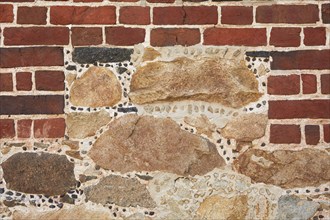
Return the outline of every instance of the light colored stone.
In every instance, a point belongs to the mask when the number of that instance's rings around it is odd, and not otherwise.
[[[130,114],[119,118],[109,124],[109,129],[98,138],[88,155],[93,159],[95,163],[104,168],[121,172],[140,171],[165,171],[175,173],[181,175],[189,175],[204,174],[212,170],[216,167],[221,167],[225,165],[224,161],[217,151],[214,144],[199,136],[180,129],[179,125],[170,118],[157,118],[149,116],[139,116]]]
[[[199,117],[187,117],[189,116],[184,117],[184,122],[191,126],[195,127],[197,129],[197,133],[200,134],[204,134],[208,136],[210,138],[212,138],[212,134],[215,130],[216,129],[216,125],[211,123],[211,122],[206,115],[203,114]]]
[[[144,51],[144,53],[142,59],[144,61],[151,61],[155,59],[161,55],[158,51],[153,48],[147,47],[149,48],[145,48]]]
[[[265,130],[267,125],[268,119],[267,115],[251,113],[252,114],[247,114],[241,115],[235,118],[228,122],[226,126],[221,130],[221,135],[226,138],[231,139],[235,139],[239,141],[252,141],[259,138],[263,137],[265,134]]]
[[[84,190],[86,194],[86,200],[91,201],[95,203],[100,203],[104,205],[108,203],[113,203],[117,205],[126,207],[131,206],[135,207],[138,206],[144,207],[151,208],[155,207],[155,203],[152,199],[145,185],[142,185],[138,180],[129,178],[125,178],[120,176],[111,175],[101,179],[99,183],[96,185],[88,187]]]
[[[67,133],[70,138],[74,138],[79,139],[88,137],[93,136],[95,135],[97,130],[101,127],[105,125],[110,122],[111,118],[107,112],[103,110],[99,112],[87,113],[78,113],[76,112],[67,114],[66,122],[67,128]]]
[[[71,86],[74,81],[75,80],[76,80],[77,75],[75,74],[70,73],[66,75],[66,80],[69,86]]]
[[[106,68],[93,66],[88,69],[80,78],[75,80],[71,88],[70,93],[70,100],[72,104],[76,106],[97,107],[112,106],[118,103],[121,99],[122,92],[120,83],[117,79],[113,72]]]
[[[213,220],[217,219],[226,220],[239,220],[244,219],[248,211],[248,203],[247,205],[248,197],[245,195],[237,196],[230,198],[223,197],[218,195],[214,195],[207,198],[203,201],[197,211],[197,219],[202,219]]]
[[[245,66],[244,61],[215,58],[207,58],[199,60],[193,60],[182,57],[170,62],[161,61],[149,63],[145,66],[138,68],[137,71],[133,76],[129,95],[133,103],[141,104],[152,103],[160,101],[171,101],[186,100],[205,101],[219,103],[231,107],[238,108],[258,99],[261,95],[258,90],[258,83],[253,73]]]
[[[307,220],[311,218],[316,212],[317,210],[320,206],[320,204],[312,201],[303,200],[298,197],[294,196],[288,196],[281,196],[278,203],[278,209],[276,219],[279,220],[285,220],[289,219],[296,220]]]
[[[304,149],[299,151],[281,150],[277,150],[272,152],[256,149],[250,149],[243,153],[234,161],[234,165],[237,171],[249,177],[256,182],[262,182],[267,184],[271,184],[279,186],[283,188],[291,188],[298,187],[317,186],[330,181],[330,157],[327,152],[315,149]]]

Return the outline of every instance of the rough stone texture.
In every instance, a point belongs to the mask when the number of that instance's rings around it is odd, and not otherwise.
[[[315,149],[304,149],[300,151],[279,150],[271,152],[255,149],[250,149],[239,156],[234,163],[235,168],[241,173],[248,176],[253,180],[257,182],[263,182],[263,183],[276,185],[284,188],[288,188],[312,186],[319,186],[319,185],[330,181],[330,157],[326,152]]]
[[[180,129],[179,125],[169,118],[156,118],[149,116],[126,115],[110,123],[109,130],[102,134],[95,143],[90,151],[89,156],[100,166],[104,168],[122,172],[137,171],[154,171],[158,170],[171,172],[183,175],[189,175],[204,174],[210,171],[216,167],[220,167],[225,164],[224,160],[220,157],[214,145],[200,137]]]
[[[110,122],[111,118],[107,112],[103,110],[103,111],[91,113],[69,113],[67,116],[66,121],[67,129],[67,133],[70,138],[84,138],[89,137],[95,135],[96,131],[101,127],[105,125]]]
[[[257,114],[251,113],[253,114],[247,114],[239,116],[235,118],[228,122],[226,126],[221,130],[221,135],[226,138],[231,139],[235,139],[241,141],[252,141],[256,139],[260,138],[264,136],[266,127],[267,125],[268,119],[267,115],[261,114]]]
[[[215,131],[216,127],[216,125],[211,123],[207,116],[203,114],[199,117],[184,117],[184,122],[196,128],[198,134],[204,134],[211,138],[212,137],[212,133]]]
[[[197,211],[197,219],[204,219],[213,220],[217,219],[226,220],[241,219],[245,219],[245,217],[248,211],[248,203],[247,205],[248,198],[246,195],[238,196],[230,198],[223,197],[218,195],[214,195],[207,198],[203,201]]]
[[[44,153],[16,153],[1,164],[3,170],[7,188],[18,191],[29,193],[38,194],[42,193],[48,195],[58,195],[63,194],[75,186],[76,182],[74,175],[74,164],[70,162],[66,157],[54,154]]]
[[[78,79],[74,81],[70,93],[70,100],[73,105],[79,106],[96,107],[113,106],[121,100],[121,86],[115,75],[109,70],[105,68],[99,67],[91,67]]]
[[[91,209],[84,205],[81,205],[77,206],[71,206],[68,208],[63,208],[56,211],[42,211],[35,209],[30,209],[26,211],[18,210],[14,211],[13,215],[13,219],[18,220],[44,219],[51,220],[74,220],[83,219],[104,220],[108,220],[112,219],[109,214],[109,213],[104,210],[95,210],[95,208]]]
[[[144,53],[142,59],[144,61],[151,61],[155,59],[161,55],[158,51],[152,48],[148,47],[146,49],[145,47]]]
[[[133,49],[119,48],[109,48],[87,47],[78,47],[80,48],[75,48],[73,54],[73,60],[74,62],[83,63],[93,63],[98,62],[103,63],[114,62],[118,62],[129,61],[130,59],[131,54],[133,53]]]
[[[132,207],[140,206],[150,208],[155,207],[155,203],[152,199],[145,185],[142,185],[138,180],[129,178],[120,177],[120,176],[112,175],[102,178],[97,185],[89,187],[85,189],[86,197],[86,201],[91,201],[96,203],[100,203],[104,205],[108,203],[113,203],[117,205],[126,207],[129,206],[134,206]]]
[[[278,208],[277,215],[275,219],[279,220],[296,219],[306,220],[312,218],[315,213],[319,207],[320,205],[321,204],[311,201],[303,200],[298,197],[294,196],[281,196],[278,202]]]
[[[186,58],[179,58],[170,62],[157,62],[149,63],[145,66],[138,68],[132,79],[130,97],[133,102],[139,104],[151,103],[159,101],[193,100],[200,101],[204,101],[220,103],[226,106],[238,108],[258,99],[261,95],[258,91],[258,83],[253,73],[248,70],[243,61],[241,62],[235,60],[212,58],[207,58],[203,60],[193,60]]]

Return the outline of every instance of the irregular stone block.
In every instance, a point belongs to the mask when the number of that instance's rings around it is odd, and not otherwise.
[[[253,114],[247,114],[239,116],[235,118],[228,122],[226,126],[221,130],[221,135],[226,138],[231,139],[235,139],[241,141],[252,141],[259,138],[263,137],[265,134],[265,130],[267,125],[268,119],[267,115],[261,114],[257,114],[251,113]]]
[[[109,48],[89,47],[79,47],[74,49],[72,56],[73,57],[73,61],[79,63],[83,64],[88,63],[92,64],[96,62],[104,63],[113,62],[118,62],[129,61],[130,59],[131,54],[133,53],[133,49],[119,48]]]
[[[120,83],[117,79],[113,72],[106,68],[98,67],[90,67],[79,79],[75,80],[71,88],[70,93],[70,100],[73,105],[80,106],[93,107],[93,108],[97,107],[112,106],[119,102],[121,99],[122,92]]]
[[[216,129],[216,125],[211,123],[211,122],[206,115],[203,114],[199,117],[187,117],[189,116],[184,117],[184,122],[196,128],[198,134],[204,134],[208,136],[210,138],[212,138],[212,134],[215,130]]]
[[[242,154],[234,161],[234,165],[237,171],[249,177],[256,182],[262,182],[266,184],[271,184],[279,186],[283,188],[305,187],[310,186],[319,186],[319,185],[330,181],[330,156],[325,152],[315,149],[304,149],[299,151],[281,150],[270,152],[257,149],[250,149]]]
[[[223,158],[218,153],[214,144],[199,136],[190,133],[181,129],[177,123],[170,119],[156,118],[149,116],[126,115],[115,120],[109,124],[109,129],[99,137],[88,154],[93,159],[95,163],[103,168],[121,172],[140,171],[165,171],[175,173],[181,175],[202,175],[212,170],[216,167],[221,167],[225,165]]]
[[[76,182],[74,174],[74,164],[69,161],[66,156],[46,153],[16,153],[1,164],[3,171],[3,176],[6,182],[7,189],[10,189],[27,193],[37,194],[56,195],[63,194],[75,186]]]
[[[258,83],[253,73],[245,66],[244,62],[231,59],[209,58],[194,60],[182,57],[170,62],[161,61],[149,63],[142,67],[138,68],[136,73],[132,77],[130,92],[129,96],[132,102],[138,104],[152,103],[162,101],[168,101],[189,100],[213,102],[234,108],[238,108],[257,100],[261,95],[258,90]]]
[[[135,179],[121,177],[119,176],[111,175],[101,179],[97,185],[88,187],[85,190],[86,196],[86,200],[91,201],[96,203],[100,203],[104,205],[108,203],[113,203],[117,205],[126,207],[131,206],[135,207],[140,206],[144,207],[151,208],[155,207],[155,203],[152,199],[145,185],[143,185]]]
[[[104,111],[89,113],[71,113],[67,114],[66,122],[67,128],[67,133],[70,138],[84,138],[89,137],[95,135],[96,131],[103,126],[110,122],[111,118],[107,112],[103,110]]]

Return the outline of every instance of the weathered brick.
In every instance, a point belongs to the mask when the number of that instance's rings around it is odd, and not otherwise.
[[[176,24],[179,25],[186,24],[190,25],[203,24],[218,24],[218,15],[216,6],[197,6],[199,7],[191,6],[184,6],[182,7],[155,7],[153,10],[153,24],[162,25],[172,25]]]
[[[299,28],[272,28],[271,33],[270,40],[270,44],[279,47],[298,47],[300,44],[300,35],[301,29]]]
[[[35,114],[64,114],[64,97],[61,95],[41,95],[39,96],[0,96],[0,115],[6,115]]]
[[[256,22],[263,23],[282,23],[297,24],[312,23],[316,23],[319,19],[319,14],[318,5],[308,4],[310,5],[276,5],[258,6],[256,10]]]
[[[13,91],[13,85],[12,74],[10,73],[0,73],[0,91]]]
[[[291,75],[287,76],[269,76],[268,79],[267,87],[268,91],[268,94],[275,95],[288,95],[299,94],[300,90],[300,77],[297,75]]]
[[[121,7],[120,10],[119,22],[123,24],[130,24],[145,25],[150,24],[150,7],[130,6],[126,6],[128,7]]]
[[[321,77],[321,93],[324,94],[330,94],[330,74],[322,74]]]
[[[272,124],[270,127],[270,143],[281,144],[289,144],[293,143],[298,144],[301,142],[301,135],[300,126],[298,125],[292,125],[276,124]]]
[[[102,44],[102,29],[97,27],[90,28],[84,27],[74,27],[76,28],[72,28],[72,33],[71,38],[73,47],[74,46],[93,45],[97,45]]]
[[[116,24],[116,16],[115,7],[113,6],[90,7],[84,6],[79,7],[77,6],[55,6],[50,8],[50,20],[51,24],[63,24],[61,25],[70,24]]]
[[[23,120],[18,120],[17,123],[17,134],[18,138],[30,138],[31,136],[31,132],[32,120],[28,119],[21,119]]]
[[[34,137],[37,138],[59,138],[64,137],[65,133],[65,120],[62,118],[54,118],[52,119],[45,119],[35,120],[34,123]]]
[[[276,101],[269,101],[269,106],[268,117],[272,119],[283,119],[304,118],[311,118],[315,119],[320,118],[326,118],[324,119],[330,118],[330,100],[280,100]]]
[[[225,6],[221,7],[221,23],[224,24],[243,25],[247,25],[252,24],[253,20],[253,7],[235,6]]]
[[[271,55],[273,59],[273,62],[271,62],[271,69],[275,70],[306,69],[330,69],[330,50],[301,50],[299,51],[277,52],[278,51],[271,52]]]
[[[33,2],[36,0],[3,0],[0,2]]]
[[[32,88],[32,73],[30,72],[17,72],[16,75],[16,89],[20,91],[30,91]]]
[[[5,138],[11,138],[15,137],[15,127],[14,120],[12,119],[0,119],[0,139]]]
[[[106,36],[106,43],[111,44],[109,45],[125,46],[129,46],[144,42],[145,36],[145,29],[141,28],[135,28],[115,27],[108,27],[110,28],[106,28],[105,32]]]
[[[319,143],[320,137],[320,130],[319,125],[306,125],[305,128],[305,136],[306,144],[313,145],[317,145]]]
[[[74,2],[84,2],[88,3],[93,2],[101,2],[104,0],[74,0]]]
[[[0,4],[0,23],[9,23],[13,22],[14,18],[13,9],[13,5],[7,4]]]
[[[36,71],[35,74],[35,78],[36,88],[37,90],[52,91],[63,91],[65,87],[64,82],[65,79],[64,74],[62,71]]]
[[[139,0],[108,0],[111,2],[137,2],[141,0]]]
[[[323,4],[321,9],[322,15],[323,24],[324,23],[329,24],[330,22],[330,3],[326,4]]]
[[[63,48],[57,47],[26,47],[24,48],[0,48],[0,67],[3,68],[19,67],[40,66],[64,66],[63,55]]]
[[[39,25],[46,24],[47,14],[47,8],[45,7],[18,7],[17,16],[17,23],[20,24],[37,24]]]
[[[189,46],[194,45],[200,43],[200,34],[199,29],[177,28],[159,28],[155,29],[151,29],[151,39],[150,41],[152,46],[172,46],[176,45]]]
[[[324,124],[323,126],[324,140],[326,143],[330,143],[330,124]]]
[[[266,29],[264,28],[209,28],[204,31],[204,45],[232,45],[253,46],[262,46],[267,44]]]
[[[326,43],[326,29],[323,27],[318,27],[316,28],[304,28],[304,43],[306,46],[310,46],[325,45]]]
[[[176,1],[174,0],[147,0],[147,2],[152,3],[173,3]]]
[[[311,74],[302,74],[301,76],[302,80],[302,84],[303,94],[312,94],[317,92],[317,80],[315,75]]]

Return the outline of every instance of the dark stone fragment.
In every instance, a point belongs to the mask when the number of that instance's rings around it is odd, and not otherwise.
[[[153,177],[151,176],[145,175],[141,175],[137,174],[135,175],[139,178],[147,181],[153,179]]]
[[[268,51],[249,51],[251,52],[246,52],[246,56],[255,57],[268,57],[270,56],[270,52]]]
[[[23,203],[21,203],[17,200],[14,200],[10,201],[4,200],[3,203],[5,206],[10,207],[19,206],[17,205],[23,206],[27,206]]]
[[[0,194],[4,193],[4,188],[0,188]]]
[[[69,162],[66,157],[54,154],[44,153],[16,153],[1,164],[3,171],[3,176],[6,182],[7,188],[27,193],[37,194],[58,195],[63,194],[75,186],[76,181],[74,175],[74,164]]]
[[[69,71],[73,70],[77,70],[76,66],[74,65],[70,65],[66,67],[66,70],[70,70]]]
[[[128,113],[129,112],[137,112],[138,111],[136,107],[133,107],[129,108],[118,108],[118,112]]]
[[[60,201],[64,203],[72,204],[76,204],[75,203],[74,199],[70,197],[70,196],[66,194],[66,195],[63,196]]]
[[[73,52],[73,61],[79,63],[92,63],[90,64],[97,62],[103,63],[114,62],[122,62],[130,59],[131,54],[133,53],[133,49],[119,48],[108,48],[88,47],[78,47],[80,48],[75,48]]]
[[[127,69],[123,67],[118,67],[117,70],[119,74],[120,74],[124,73]]]

